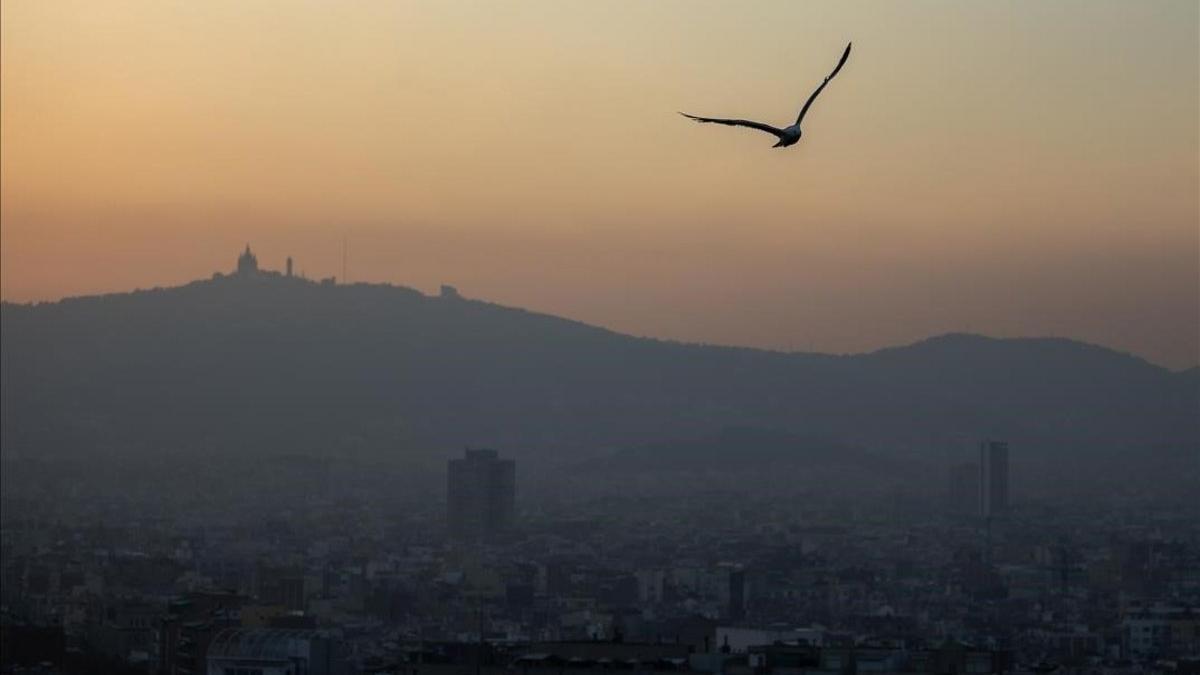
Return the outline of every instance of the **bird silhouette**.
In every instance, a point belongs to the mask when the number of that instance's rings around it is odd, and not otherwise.
[[[701,117],[681,112],[679,114],[701,123],[713,123],[731,126],[742,126],[766,132],[776,136],[779,140],[773,147],[788,147],[797,143],[802,136],[801,123],[813,102],[830,81],[837,75],[847,60],[851,50],[852,43],[848,43],[842,56],[833,70],[812,93],[801,110],[795,122],[790,126],[783,128],[777,128],[767,124],[749,120],[713,118]]]

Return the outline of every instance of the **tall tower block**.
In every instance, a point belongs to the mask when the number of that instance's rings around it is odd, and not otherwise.
[[[448,464],[447,500],[449,529],[452,537],[459,539],[476,539],[487,538],[505,531],[513,525],[515,500],[515,464],[513,460],[501,460],[496,451],[484,449],[474,450],[468,449],[463,458],[450,460]]]
[[[980,515],[986,519],[1002,515],[1009,509],[1009,450],[1007,442],[997,441],[983,441],[980,447]]]

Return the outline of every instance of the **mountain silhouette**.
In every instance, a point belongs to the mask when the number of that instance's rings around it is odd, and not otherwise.
[[[106,453],[241,453],[264,452],[436,456],[466,444],[495,446],[516,457],[585,458],[603,452],[710,434],[725,428],[757,428],[827,439],[876,452],[919,453],[949,447],[970,447],[984,437],[1005,438],[1016,447],[1058,454],[1163,447],[1194,449],[1200,445],[1200,378],[1195,370],[1177,374],[1130,355],[1066,339],[998,339],[956,333],[862,355],[805,354],[689,344],[633,337],[573,321],[459,297],[455,292],[432,297],[404,287],[364,284],[336,285],[271,274],[220,276],[179,287],[30,304],[2,304],[0,439],[6,456]]]
[[[763,469],[783,471],[808,470],[814,467],[836,467],[854,470],[900,469],[904,466],[885,456],[830,439],[777,430],[746,427],[727,427],[703,436],[656,442],[619,450],[607,456],[586,460],[578,465],[580,471],[592,474],[597,472],[624,475],[631,473],[717,472],[726,477],[748,467],[759,473]]]

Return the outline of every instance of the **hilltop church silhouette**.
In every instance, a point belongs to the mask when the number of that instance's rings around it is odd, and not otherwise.
[[[252,276],[262,274],[280,274],[277,272],[269,272],[259,269],[258,262],[256,255],[252,251],[248,242],[244,251],[238,257],[235,275],[240,276]],[[284,276],[289,277],[293,277],[293,259],[289,256],[286,260],[286,264]]]
[[[247,243],[245,250],[238,258],[237,263],[237,269],[236,273],[239,275],[251,275],[259,273],[257,258],[250,248],[249,244]]]

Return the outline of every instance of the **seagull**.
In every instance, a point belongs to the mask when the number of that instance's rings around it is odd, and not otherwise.
[[[810,96],[801,110],[794,124],[782,129],[766,124],[749,120],[709,118],[696,116],[681,112],[683,116],[701,123],[714,123],[732,126],[743,126],[766,132],[778,137],[779,141],[772,148],[787,147],[795,144],[800,140],[802,133],[800,125],[813,102],[825,87],[838,73],[847,60],[851,50],[852,42],[848,44],[835,68],[823,81]]]

